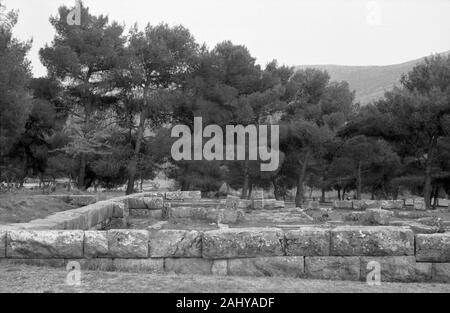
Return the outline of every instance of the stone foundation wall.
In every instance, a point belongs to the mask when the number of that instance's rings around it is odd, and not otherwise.
[[[63,267],[70,261],[78,261],[84,270],[126,271],[137,272],[214,275],[253,276],[277,276],[299,278],[364,281],[371,270],[368,266],[371,261],[377,261],[381,266],[381,280],[387,282],[441,282],[450,283],[450,234],[414,235],[411,229],[402,227],[339,227],[331,229],[316,227],[303,227],[295,230],[284,231],[276,228],[235,228],[210,231],[164,230],[157,231],[135,230],[86,231],[78,230],[12,230],[0,231],[0,264],[24,264]]]

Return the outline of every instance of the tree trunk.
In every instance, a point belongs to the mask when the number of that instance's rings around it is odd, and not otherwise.
[[[321,202],[324,203],[326,202],[326,192],[324,188],[322,188],[321,191]]]
[[[295,203],[297,207],[301,207],[302,204],[304,199],[304,192],[303,187],[306,174],[307,167],[309,159],[310,151],[307,151],[303,161],[302,167],[300,172],[298,176],[297,185],[297,189]]]
[[[276,181],[276,177],[274,175],[271,180],[273,185],[274,191],[274,195],[276,199],[276,200],[280,200],[280,193],[278,185]]]
[[[425,172],[424,193],[424,198],[426,210],[430,210],[431,208],[432,185],[432,165],[435,149],[435,147],[437,143],[437,137],[432,137],[431,141],[429,146],[428,153],[425,165]]]
[[[338,194],[338,200],[342,200],[341,197],[341,188],[337,188]]]
[[[361,200],[362,182],[362,161],[359,161],[358,166],[357,183],[357,200]]]
[[[244,176],[243,187],[241,199],[247,199],[248,195],[249,185],[248,168],[248,162],[247,158],[244,162],[244,169],[243,167]]]
[[[140,115],[140,121],[138,129],[137,137],[134,151],[133,156],[129,164],[128,171],[129,174],[126,194],[129,195],[134,193],[135,177],[136,177],[137,167],[138,160],[144,135],[145,127],[146,115],[143,109]]]
[[[249,183],[249,190],[247,199],[250,200],[252,195],[253,187],[253,183]]]

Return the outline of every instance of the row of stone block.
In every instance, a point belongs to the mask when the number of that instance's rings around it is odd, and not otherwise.
[[[46,231],[20,230],[0,231],[0,258],[92,258],[115,257],[119,258],[200,257],[211,259],[249,258],[268,256],[415,256],[419,262],[450,262],[450,234],[419,234],[414,237],[412,229],[401,227],[359,227],[353,226],[330,229],[313,227],[304,227],[299,229],[283,231],[275,228],[241,228],[223,229],[211,231],[163,230],[152,232],[144,230],[76,231]]]
[[[225,201],[225,205],[227,209],[261,210],[272,210],[281,209],[285,208],[285,201],[279,201],[275,199],[254,199],[248,200],[233,196],[228,196]]]
[[[403,200],[344,200],[342,201],[334,201],[333,206],[334,209],[356,210],[377,209],[375,208],[388,209],[395,209],[400,210],[404,208],[405,204]]]
[[[179,219],[187,218],[189,219],[209,221],[215,223],[219,222],[223,224],[233,224],[243,220],[244,216],[244,212],[239,209],[223,209],[215,207],[170,207],[169,210],[169,214],[168,218]]]
[[[169,273],[195,275],[203,275],[261,277],[265,276],[274,277],[304,278],[315,279],[338,280],[366,281],[369,273],[373,272],[373,261],[380,265],[380,276],[381,282],[431,282],[450,283],[450,263],[417,263],[414,257],[410,256],[397,257],[335,257],[331,256],[325,257],[279,256],[277,257],[267,257],[215,260],[199,258],[168,258],[134,259],[107,258],[95,259],[78,259],[74,261],[80,263],[81,270],[139,272],[158,274]],[[74,260],[66,259],[0,259],[0,265],[14,265],[21,264],[65,268],[69,262]]]

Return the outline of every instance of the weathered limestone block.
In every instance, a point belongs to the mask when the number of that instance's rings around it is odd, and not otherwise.
[[[305,274],[307,278],[317,279],[336,280],[343,280],[356,281],[360,279],[360,257],[305,257]]]
[[[450,262],[450,233],[444,233],[440,234],[420,234],[416,235],[416,257],[417,261],[424,262]]]
[[[183,274],[204,275],[212,275],[212,265],[213,261],[201,258],[166,258],[164,261],[164,267],[166,272],[178,274]]]
[[[6,231],[4,231],[0,230],[0,259],[6,257]]]
[[[85,231],[84,244],[84,258],[99,258],[108,257],[108,251],[109,253],[108,244],[108,239],[107,232],[103,231]]]
[[[351,201],[334,201],[333,205],[333,209],[341,209],[352,210],[353,208],[353,202]]]
[[[126,206],[125,201],[115,201],[115,199],[112,199],[114,208],[113,211],[113,218],[123,218],[124,216],[124,212],[126,208]]]
[[[367,216],[365,211],[355,211],[347,213],[346,213],[342,215],[342,220],[348,222],[357,222],[361,224],[367,223],[366,222],[366,220]]]
[[[192,207],[172,207],[170,211],[170,214],[171,218],[191,218],[192,214]]]
[[[388,225],[391,219],[394,215],[395,214],[391,211],[380,209],[367,209],[366,212],[366,222],[370,224],[371,225]]]
[[[150,236],[149,247],[150,257],[155,258],[200,258],[202,255],[202,233],[198,231],[176,230],[160,230]]]
[[[330,230],[322,228],[314,227],[305,227],[298,229],[285,231],[285,247],[286,255],[291,256],[328,256],[330,252]]]
[[[6,259],[0,259],[0,266],[12,266],[23,265],[41,267],[62,268],[66,268],[66,260],[61,258],[57,259],[23,259],[10,258]],[[78,260],[76,261],[80,261],[82,260]]]
[[[6,255],[10,258],[37,258],[83,258],[83,247],[84,231],[33,231],[19,230],[17,231],[9,231],[7,234],[7,248]]]
[[[374,200],[354,200],[352,201],[353,205],[353,209],[358,210],[375,209],[379,209],[381,208],[381,204],[380,201]]]
[[[403,209],[404,205],[404,201],[402,200],[381,200],[380,203],[382,209],[390,210],[394,209],[395,210],[399,210]]]
[[[212,275],[219,276],[224,276],[228,275],[228,261],[226,260],[213,260],[211,272],[212,272]]]
[[[405,199],[405,206],[409,206],[413,207],[414,205],[414,199]]]
[[[414,234],[429,234],[440,233],[441,231],[440,227],[434,226],[430,226],[426,225],[413,221],[394,221],[389,223],[390,226],[398,226],[409,227],[413,230]]]
[[[253,202],[252,207],[254,210],[260,210],[264,209],[264,200],[262,199],[255,199],[251,201]]]
[[[377,227],[349,226],[342,226],[331,230],[331,255],[338,256],[405,256],[414,255],[414,234],[410,228],[382,226]]]
[[[164,273],[164,259],[113,259],[113,266],[114,270],[121,272],[144,273],[149,273],[160,274]]]
[[[113,259],[109,258],[103,258],[101,259],[82,259],[77,261],[80,265],[82,270],[87,271],[114,271]]]
[[[284,238],[280,229],[274,228],[238,228],[233,229],[222,229],[203,233],[203,258],[218,259],[241,258],[264,256],[280,256],[284,255],[282,243]]]
[[[417,210],[422,211],[426,210],[425,202],[424,199],[423,199],[418,198],[414,199],[414,209]]]
[[[267,257],[259,258],[237,259],[230,259],[228,262],[228,275],[239,276],[255,276],[260,277],[264,276],[277,277],[289,277],[296,278],[304,276],[304,258],[297,256],[281,256],[279,257]]]
[[[107,231],[108,243],[108,256],[115,258],[148,258],[148,249],[149,235],[148,231],[144,230],[111,230]]]
[[[275,199],[264,199],[263,202],[263,208],[266,210],[273,210],[285,208],[285,202],[283,201],[278,201]]]
[[[368,274],[373,271],[373,267],[368,267],[369,262],[377,262],[380,264],[381,274],[381,282],[426,282],[431,280],[432,267],[432,263],[416,263],[415,256],[406,256],[404,257],[361,257],[361,279],[365,281]]]
[[[168,200],[176,200],[180,201],[189,200],[200,200],[201,198],[201,191],[175,191],[173,192],[166,192],[165,195],[165,199]]]
[[[444,283],[450,283],[450,263],[433,263],[432,266],[432,280],[433,282]]]

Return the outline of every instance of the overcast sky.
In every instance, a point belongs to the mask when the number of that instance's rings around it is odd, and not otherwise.
[[[234,43],[246,45],[258,62],[263,65],[275,58],[282,64],[295,65],[331,64],[352,65],[386,65],[404,62],[434,53],[450,50],[450,0],[258,0],[83,0],[94,14],[107,14],[111,18],[128,26],[136,22],[142,27],[149,23],[156,24],[163,21],[171,25],[182,24],[191,30],[198,42],[205,43],[210,47],[221,41],[230,40]],[[57,15],[57,9],[61,4],[73,5],[76,0],[2,0],[8,9],[20,9],[19,22],[15,29],[15,36],[24,39],[34,38],[33,48],[30,54],[34,75],[39,76],[45,75],[46,71],[39,60],[38,51],[46,42],[50,43],[54,35],[54,31],[48,20],[50,15]]]

